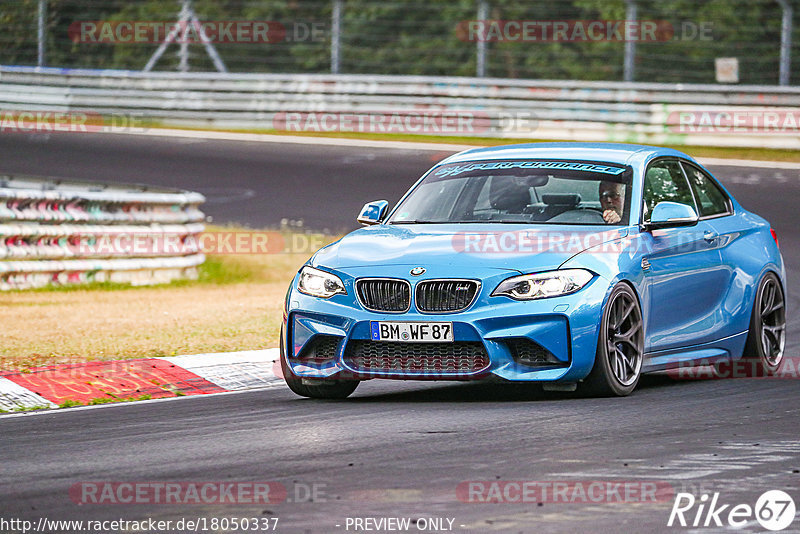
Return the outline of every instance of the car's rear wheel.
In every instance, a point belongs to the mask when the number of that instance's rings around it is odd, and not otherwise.
[[[634,390],[640,378],[643,359],[644,339],[644,326],[641,309],[636,295],[626,283],[620,283],[613,288],[603,311],[596,355],[593,369],[582,385],[584,391],[597,396],[627,396]]]
[[[285,382],[290,389],[292,391],[298,395],[310,398],[323,399],[344,399],[354,392],[360,381],[354,380],[333,380],[323,379],[311,381],[300,378],[295,376],[290,369],[286,359],[284,336],[283,330],[281,330],[280,351],[280,360]]]
[[[757,376],[767,376],[776,375],[784,358],[786,316],[785,311],[785,298],[782,286],[777,276],[770,272],[765,275],[760,283],[756,294],[746,343],[743,358],[749,365],[744,366],[747,372]]]

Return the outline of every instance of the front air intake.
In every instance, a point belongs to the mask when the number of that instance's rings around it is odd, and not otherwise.
[[[381,342],[363,340],[351,340],[345,348],[344,363],[352,369],[360,373],[378,373],[420,377],[427,375],[438,376],[443,374],[450,375],[471,375],[486,370],[491,362],[482,342],[424,343]]]
[[[543,347],[527,338],[510,338],[505,341],[515,361],[526,366],[537,367],[568,366],[568,362],[564,362],[557,359],[553,354]]]

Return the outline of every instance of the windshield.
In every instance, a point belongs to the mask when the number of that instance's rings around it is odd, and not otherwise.
[[[478,222],[512,223],[626,225],[629,221],[632,168],[599,162],[536,160],[515,160],[448,164],[434,168],[394,211],[388,223],[397,224],[473,223]]]

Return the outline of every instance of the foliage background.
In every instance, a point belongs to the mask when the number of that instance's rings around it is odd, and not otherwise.
[[[638,43],[636,61],[636,81],[715,83],[714,58],[739,57],[741,82],[751,84],[777,84],[782,11],[776,0],[638,0],[640,20],[668,21],[678,32],[670,42]],[[344,0],[342,18],[341,73],[474,76],[476,72],[476,43],[459,39],[458,22],[477,20],[477,0]],[[194,9],[201,20],[273,20],[302,33],[313,24],[326,29],[321,39],[269,44],[220,44],[216,47],[231,72],[330,73],[330,32],[333,0],[194,0]],[[76,21],[175,21],[180,8],[179,0],[47,0],[47,66],[141,70],[155,50],[156,44],[95,44],[71,42],[68,35],[69,24]],[[486,74],[491,77],[537,79],[622,80],[624,43],[620,42],[489,42]],[[625,0],[571,0],[549,1],[489,0],[489,18],[504,20],[624,20]],[[35,65],[37,61],[37,0],[2,0],[0,8],[0,65]],[[214,70],[201,45],[190,45],[190,70]],[[177,70],[179,48],[173,44],[155,70]],[[800,50],[793,46],[793,82],[800,76]],[[690,38],[701,27],[710,28],[710,39]],[[800,43],[796,30],[794,43]]]

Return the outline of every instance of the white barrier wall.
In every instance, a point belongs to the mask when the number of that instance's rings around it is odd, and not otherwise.
[[[175,279],[197,277],[197,267],[205,260],[198,238],[204,229],[204,216],[198,207],[206,200],[198,193],[172,191],[140,186],[107,185],[85,182],[0,175],[0,290],[19,289],[93,282],[115,282],[139,285],[168,282]]]
[[[288,131],[366,131],[370,133],[413,133],[466,136],[632,142],[699,145],[786,148],[800,148],[800,87],[590,82],[443,77],[339,75],[239,74],[108,71],[0,67],[0,112],[11,118],[0,120],[0,130],[25,129],[24,121],[14,121],[21,112],[81,111],[89,121],[89,131],[148,127],[147,119],[170,126],[274,129]],[[116,125],[103,124],[103,119],[118,113]]]

